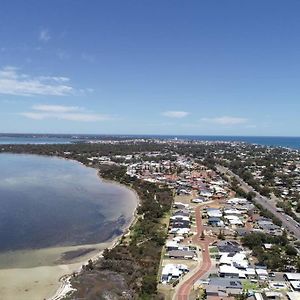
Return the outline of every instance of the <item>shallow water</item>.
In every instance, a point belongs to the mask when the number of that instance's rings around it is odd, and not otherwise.
[[[0,154],[0,299],[11,300],[41,300],[53,296],[59,285],[60,277],[79,270],[83,263],[92,257],[99,256],[100,251],[112,245],[113,240],[132,219],[137,203],[136,195],[130,190],[120,185],[102,181],[97,175],[96,170],[83,166],[77,162],[62,159],[31,155]],[[94,250],[84,255],[68,260],[62,260],[64,253],[75,252],[81,249]]]
[[[6,252],[12,250],[37,249],[58,246],[83,245],[104,242],[119,234],[121,229],[129,222],[136,205],[136,200],[133,192],[121,186],[100,180],[95,170],[84,166],[76,162],[62,159],[31,155],[0,154],[0,252]]]

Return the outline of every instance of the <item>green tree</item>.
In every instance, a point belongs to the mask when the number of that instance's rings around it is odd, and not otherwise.
[[[155,293],[156,293],[157,283],[156,279],[156,275],[147,275],[143,277],[142,284],[142,288],[141,290],[142,294],[151,295]]]
[[[205,235],[203,230],[200,237],[201,240],[204,240],[205,239]]]
[[[296,256],[298,253],[296,249],[291,245],[287,245],[286,248],[286,254],[290,256]]]
[[[218,235],[218,239],[225,240],[225,236],[223,231],[221,230],[220,230]]]

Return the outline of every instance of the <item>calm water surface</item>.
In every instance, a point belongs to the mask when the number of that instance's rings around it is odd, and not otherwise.
[[[3,136],[0,135],[0,144],[6,145],[9,144],[68,144],[77,140],[74,139],[65,137],[32,137],[22,136],[22,135],[17,137]]]
[[[96,243],[105,241],[120,233],[120,229],[128,223],[136,206],[136,199],[134,193],[124,187],[99,180],[95,170],[84,166],[76,162],[55,158],[31,155],[0,154],[0,251],[42,248],[56,246],[76,245]]]

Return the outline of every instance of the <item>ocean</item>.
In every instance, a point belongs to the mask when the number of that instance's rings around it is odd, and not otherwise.
[[[209,141],[226,141],[239,142],[243,142],[251,144],[256,144],[264,146],[282,147],[296,149],[300,149],[300,137],[268,137],[242,136],[185,136],[181,137],[179,136],[176,138],[181,139],[181,138],[186,139],[196,140]]]

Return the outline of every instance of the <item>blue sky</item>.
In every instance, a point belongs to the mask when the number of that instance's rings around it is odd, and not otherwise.
[[[243,1],[238,0],[216,1],[139,0],[99,1],[70,0],[18,1],[11,0],[1,4],[0,19],[0,132],[69,133],[121,134],[259,135],[299,136],[300,120],[300,1],[259,0]]]

